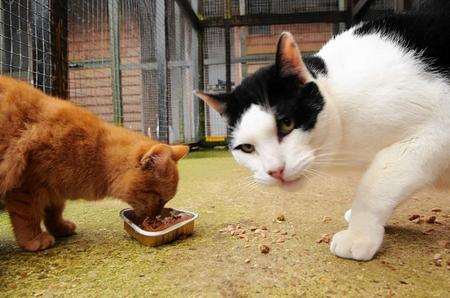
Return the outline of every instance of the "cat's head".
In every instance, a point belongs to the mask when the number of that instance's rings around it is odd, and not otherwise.
[[[133,208],[137,216],[154,216],[160,213],[166,203],[175,196],[179,179],[177,163],[180,159],[187,155],[189,147],[181,145],[170,146],[163,144],[157,144],[149,148],[145,145],[140,147],[133,158],[134,165],[132,170],[128,171],[126,179],[126,200]]]
[[[220,94],[209,94],[197,91],[197,95],[211,107],[220,113],[228,123],[232,130],[230,148],[235,159],[241,164],[252,170],[257,181],[264,184],[273,185],[291,186],[297,183],[314,160],[319,138],[316,135],[318,119],[325,105],[324,98],[312,74],[305,65],[293,36],[285,31],[280,37],[277,48],[276,63],[270,66],[262,68],[246,79],[230,93]]]

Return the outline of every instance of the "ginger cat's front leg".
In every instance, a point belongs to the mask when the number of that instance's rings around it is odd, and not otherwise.
[[[18,245],[25,250],[30,251],[37,251],[46,249],[52,246],[55,242],[55,238],[47,232],[43,232],[40,225],[41,219],[42,208],[38,201],[34,199],[29,194],[21,192],[13,192],[6,195],[6,208],[9,214],[10,218]]]
[[[348,229],[334,235],[330,248],[333,253],[340,257],[358,260],[371,260],[382,244],[384,233],[384,227],[396,206],[405,198],[426,184],[434,181],[447,161],[441,146],[445,138],[440,138],[434,134],[426,134],[403,142],[397,143],[379,152],[368,170],[365,174],[359,187],[350,213],[346,214],[349,221]]]
[[[65,207],[65,203],[63,200],[62,202],[52,203],[46,207],[45,212],[44,223],[47,229],[53,236],[58,237],[65,237],[70,236],[75,234],[76,225],[73,222],[63,219],[62,214]]]

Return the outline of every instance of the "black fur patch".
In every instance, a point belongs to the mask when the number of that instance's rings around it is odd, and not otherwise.
[[[327,69],[324,61],[321,57],[317,56],[310,56],[304,58],[304,61],[309,71],[310,71],[314,78],[317,78],[317,74],[327,75]]]
[[[318,114],[322,111],[324,104],[324,100],[316,84],[312,82],[303,85],[299,83],[298,77],[294,76],[285,77],[281,78],[278,74],[276,65],[266,67],[262,68],[252,75],[244,80],[232,93],[228,95],[226,107],[224,115],[228,120],[228,124],[233,128],[241,117],[244,112],[254,103],[274,111],[277,119],[288,118],[293,120],[295,124],[295,128],[301,128],[306,131],[314,128]]]
[[[448,77],[450,73],[450,13],[449,4],[441,8],[444,9],[440,13],[434,12],[422,13],[415,12],[411,13],[395,15],[365,23],[355,31],[355,35],[365,35],[380,32],[387,35],[395,34],[403,39],[403,46],[421,53],[425,63],[430,67],[430,70],[436,70],[441,72]]]

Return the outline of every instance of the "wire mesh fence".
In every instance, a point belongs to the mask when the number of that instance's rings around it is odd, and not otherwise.
[[[69,25],[70,99],[78,104],[87,108],[110,122],[115,122],[127,128],[144,133],[161,140],[172,143],[190,143],[199,141],[198,124],[199,120],[198,105],[192,94],[198,83],[197,58],[198,47],[197,32],[175,1],[98,0],[90,1],[75,0],[69,3]]]
[[[20,0],[12,1],[2,0],[0,3],[0,74],[9,76],[21,79],[33,84],[46,92],[52,92],[53,86],[53,64],[52,37],[50,7],[50,1],[46,0]]]
[[[70,100],[81,106],[90,110],[105,120],[111,122],[113,121],[113,107],[111,99],[112,95],[110,67],[109,40],[107,0],[96,0],[90,1],[74,0],[69,2],[68,11],[68,48],[69,70],[69,96]]]
[[[197,133],[198,131],[199,116],[198,109],[198,100],[194,98],[192,91],[198,86],[198,37],[185,13],[176,2],[168,2],[167,13],[167,18],[168,56],[168,79],[167,83],[169,110],[169,135],[171,143],[183,142],[188,143],[194,142],[199,139]]]
[[[188,143],[198,141],[198,103],[193,97],[192,92],[197,81],[197,33],[178,6],[174,1],[97,0],[91,1],[76,0],[69,3],[69,25],[70,99],[76,103],[89,109],[107,121],[121,124],[129,129],[142,132],[160,140],[172,143]]]

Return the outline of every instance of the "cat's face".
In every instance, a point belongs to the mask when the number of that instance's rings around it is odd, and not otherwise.
[[[316,123],[325,105],[324,99],[311,74],[306,67],[301,57],[297,46],[291,34],[285,33],[281,36],[278,46],[276,64],[261,69],[246,79],[231,93],[217,95],[198,93],[199,97],[216,110],[226,119],[232,130],[230,146],[233,155],[237,162],[252,170],[257,181],[264,184],[273,185],[292,186],[296,184],[314,160],[317,146],[316,129]]]
[[[162,144],[157,144],[147,151],[141,150],[137,155],[135,168],[129,172],[127,201],[134,209],[137,216],[154,216],[160,213],[166,203],[175,196],[179,178],[177,166],[177,161],[184,157],[189,152],[189,147],[180,145],[176,146],[170,146]]]

